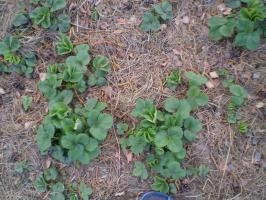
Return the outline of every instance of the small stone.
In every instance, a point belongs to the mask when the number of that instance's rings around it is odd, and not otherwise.
[[[262,156],[263,155],[259,152],[256,152],[254,156],[253,164],[254,163],[256,165],[260,165],[261,160]]]
[[[255,72],[254,74],[253,72],[252,78],[255,79],[259,79],[261,74],[259,73],[261,72]]]
[[[258,140],[257,137],[252,137],[251,140],[251,144],[254,146],[258,144]]]
[[[217,78],[219,78],[219,76],[217,72],[215,71],[213,71],[209,73],[210,77],[214,79]]]
[[[6,93],[3,88],[0,87],[0,95],[2,95]]]
[[[263,102],[259,102],[256,104],[256,108],[263,108],[264,107],[264,103]]]

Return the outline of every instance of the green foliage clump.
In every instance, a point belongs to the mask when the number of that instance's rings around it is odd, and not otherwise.
[[[22,96],[22,104],[24,111],[28,111],[29,107],[30,108],[32,101],[33,98],[30,96]]]
[[[0,60],[0,72],[7,73],[16,72],[19,74],[26,76],[27,78],[31,78],[34,70],[34,68],[37,64],[36,56],[33,52],[29,52],[25,53],[21,48],[21,44],[19,40],[12,36],[6,36],[0,43],[0,57],[2,56],[3,57],[3,61],[1,62]]]
[[[248,126],[245,122],[241,120],[240,110],[243,105],[244,105],[248,95],[247,91],[241,86],[235,83],[234,79],[229,73],[227,70],[220,70],[218,74],[225,78],[224,82],[223,80],[223,85],[226,89],[227,87],[232,95],[227,105],[227,121],[231,124],[236,124],[236,127],[240,133],[246,133],[248,130]]]
[[[30,21],[34,24],[33,25],[41,27],[45,29],[59,30],[61,32],[67,32],[70,28],[70,18],[68,15],[64,14],[62,10],[65,8],[67,2],[64,0],[38,0],[34,1],[30,1],[31,7],[33,7],[33,9],[29,14],[24,4],[20,3],[18,7],[19,7],[19,11],[15,17],[13,24],[15,27],[19,27],[25,25]]]
[[[237,8],[237,12],[225,17],[221,16],[214,16],[210,18],[208,23],[210,30],[210,38],[215,41],[219,41],[226,38],[234,37],[234,45],[238,47],[242,47],[252,51],[257,49],[260,44],[261,37],[266,37],[266,7],[264,2],[260,0],[228,0],[224,2],[228,6],[232,8]]]
[[[166,78],[165,83],[165,85],[166,87],[172,90],[174,90],[178,87],[177,86],[181,84],[181,71],[177,70],[172,71]]]
[[[88,200],[90,195],[92,194],[92,189],[89,187],[83,182],[80,182],[78,185],[76,182],[72,182],[72,183],[66,186],[65,186],[63,182],[60,181],[60,175],[56,168],[55,167],[51,167],[51,168],[46,169],[43,174],[39,176],[35,179],[34,186],[37,191],[43,193],[49,191],[50,191],[50,199],[53,200],[57,200],[74,199],[78,200],[80,196],[81,200]]]
[[[49,107],[49,113],[37,130],[37,142],[40,152],[44,155],[50,152],[55,159],[64,163],[77,162],[84,164],[87,164],[98,156],[100,152],[99,143],[103,141],[106,138],[108,130],[112,127],[113,120],[111,115],[101,112],[106,108],[106,104],[93,99],[88,100],[84,106],[78,105],[72,110],[69,105],[72,100],[73,94],[69,92],[67,95],[55,101],[50,102]]]
[[[49,112],[43,122],[39,127],[37,131],[37,142],[39,149],[42,154],[50,153],[52,157],[64,163],[77,162],[83,164],[87,164],[98,156],[100,152],[99,143],[103,141],[107,136],[108,130],[112,127],[113,119],[111,115],[103,112],[107,105],[102,102],[98,102],[97,99],[91,98],[83,105],[72,105],[74,95],[73,91],[84,92],[89,84],[87,84],[86,78],[95,73],[99,73],[104,80],[110,69],[110,64],[108,59],[103,56],[97,56],[92,59],[89,53],[90,46],[86,44],[81,44],[74,47],[68,36],[62,34],[57,43],[57,50],[59,54],[71,54],[66,58],[65,63],[53,64],[48,67],[47,78],[39,83],[39,89],[49,101]],[[87,69],[91,62],[91,72]]]
[[[72,52],[74,48],[74,47],[69,37],[68,38],[65,34],[61,34],[56,45],[57,51],[58,54],[61,55],[68,54]]]
[[[122,148],[131,150],[133,154],[137,156],[143,153],[146,157],[145,164],[137,161],[134,166],[133,175],[141,177],[143,179],[147,179],[149,175],[146,167],[150,169],[154,175],[155,172],[154,182],[152,185],[152,189],[168,193],[172,187],[169,183],[172,180],[178,180],[183,178],[189,174],[188,170],[181,167],[186,155],[185,145],[194,141],[197,137],[198,132],[202,131],[202,125],[200,121],[192,116],[191,112],[201,106],[208,104],[208,96],[204,94],[200,91],[200,86],[208,81],[204,76],[198,75],[192,72],[187,72],[186,76],[190,82],[189,91],[186,99],[178,99],[174,97],[167,98],[164,103],[164,109],[158,109],[151,100],[138,99],[136,103],[136,106],[131,113],[133,117],[139,118],[139,122],[135,128],[128,131],[128,133],[126,137],[120,139],[120,143]]]
[[[163,2],[154,6],[150,10],[145,12],[143,16],[143,20],[140,26],[141,29],[146,32],[153,31],[157,31],[160,29],[161,23],[164,23],[172,19],[173,19],[173,15],[172,6],[167,0],[164,0]]]

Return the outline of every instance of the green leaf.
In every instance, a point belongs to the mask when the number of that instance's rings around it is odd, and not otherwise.
[[[66,105],[70,104],[73,98],[73,92],[70,90],[64,90],[60,92],[54,97],[54,98],[50,100],[49,105],[51,108],[51,105],[57,102],[61,102],[65,104]]]
[[[158,4],[153,7],[155,11],[160,17],[161,19],[166,20],[171,20],[173,17],[172,5],[167,1],[165,0],[160,4]]]
[[[12,36],[7,36],[7,38],[6,36],[2,42],[0,42],[0,55],[4,55],[9,53],[16,52],[21,46],[21,45],[18,39],[17,39]]]
[[[56,168],[50,168],[44,171],[44,177],[46,181],[56,180],[58,176],[58,172],[57,172]]]
[[[79,191],[80,195],[83,200],[89,200],[89,196],[91,195],[93,191],[92,192],[92,188],[88,187],[87,186],[84,182],[81,182],[79,185]]]
[[[110,64],[109,59],[107,57],[103,56],[96,56],[93,60],[93,66],[94,70],[100,70],[107,73],[109,72],[111,67]]]
[[[179,100],[173,97],[170,97],[166,99],[164,106],[165,110],[171,113],[176,113],[180,114],[183,118],[185,118],[189,117],[191,109],[190,105],[189,104],[186,100]]]
[[[74,49],[74,52],[77,54],[81,52],[88,52],[90,50],[90,46],[87,44],[79,44],[81,45],[77,45]]]
[[[253,22],[250,20],[245,18],[241,18],[239,19],[238,19],[236,23],[236,27],[238,32],[253,32],[254,30],[254,24],[255,26],[254,22]]]
[[[131,151],[136,155],[138,155],[143,152],[144,148],[146,145],[146,144],[145,140],[141,137],[130,135],[128,139],[128,146],[130,146]]]
[[[70,53],[73,51],[74,47],[69,37],[64,34],[61,34],[59,39],[56,45],[57,51],[59,55],[62,55]]]
[[[201,176],[206,176],[209,172],[209,167],[202,165],[200,165],[198,169],[198,175]]]
[[[91,12],[91,16],[90,14],[91,19],[95,21],[99,20],[100,16],[98,10],[95,8],[94,7],[92,11]]]
[[[39,85],[39,89],[43,94],[46,98],[51,99],[55,97],[57,93],[57,92],[56,88],[60,86],[61,84],[61,82],[57,80],[57,75],[53,74],[51,75],[49,75],[46,80],[40,82]]]
[[[154,182],[151,186],[152,189],[156,191],[159,191],[164,193],[168,193],[169,191],[169,186],[165,179],[161,178],[162,177],[155,176],[154,178]]]
[[[69,82],[76,83],[82,80],[84,75],[84,73],[82,69],[81,70],[80,66],[75,65],[72,63],[74,65],[67,65],[67,66],[63,73],[63,77],[64,81]],[[72,58],[70,57],[69,57],[67,58]],[[74,58],[76,58],[75,56]]]
[[[21,161],[17,163],[16,163],[15,167],[15,171],[18,173],[22,174],[23,173],[27,170],[29,166],[28,167],[27,161],[23,160],[25,161]]]
[[[70,109],[65,103],[61,102],[56,102],[50,106],[49,109],[49,116],[51,116],[53,118],[63,119],[67,116],[70,111]]]
[[[143,17],[142,21],[143,20],[140,26],[141,29],[146,32],[153,31],[155,32],[156,31],[160,30],[160,22],[157,15],[156,17],[152,12],[148,11],[144,13]]]
[[[90,132],[93,136],[95,138],[99,140],[103,140],[106,138],[107,134],[107,130],[111,128],[113,123],[113,119],[111,115],[104,113],[100,113],[97,111],[93,111],[88,114],[87,122],[90,127]]]
[[[200,121],[199,120],[192,117],[188,117],[190,118],[185,119],[184,124],[184,128],[185,128],[190,131],[196,133],[202,130],[202,125]]]
[[[53,137],[55,133],[55,129],[53,125],[51,124],[44,124],[40,125],[37,131],[37,139],[36,137],[38,147],[41,153],[43,154],[47,152],[51,146],[51,140]]]
[[[64,0],[49,0],[49,3],[51,7],[50,11],[51,9],[51,13],[52,12],[59,10],[65,7],[66,5],[66,1]]]
[[[148,173],[144,164],[140,162],[135,162],[133,172],[133,176],[141,177],[142,180],[144,180],[148,178]]]
[[[175,90],[178,84],[179,86],[181,83],[181,72],[179,70],[175,70],[171,72],[169,76],[166,77],[166,79],[165,83],[166,87],[167,87],[172,90]]]
[[[38,176],[35,181],[34,184],[35,189],[39,192],[46,192],[47,188],[47,185],[44,178],[42,177],[44,176]]]
[[[60,32],[64,33],[69,31],[70,27],[70,23],[71,21],[69,16],[64,14],[60,14],[57,19],[57,25]]]
[[[224,2],[227,7],[232,8],[239,8],[241,4],[241,1],[239,0],[225,0]]]
[[[207,104],[208,104],[208,99],[209,99],[207,95],[201,92],[199,87],[197,86],[191,86],[187,92],[188,99],[190,104],[192,108],[192,109],[196,109],[199,106],[203,106]]]
[[[183,135],[183,131],[182,130],[180,127],[171,127],[166,131],[162,131],[158,132],[155,138],[154,142],[157,147],[163,147],[167,146],[170,151],[175,152],[179,152],[182,148],[182,141],[181,139]]]
[[[251,51],[252,51],[256,50],[259,46],[260,42],[260,32],[258,31],[254,31],[256,32],[251,32],[245,33],[247,32],[241,32],[237,34],[234,40],[234,43],[236,46],[243,47]]]
[[[39,25],[43,28],[48,28],[52,25],[51,23],[52,17],[51,19],[51,14],[49,8],[45,7],[38,7],[34,9],[29,15],[33,23],[33,24],[38,25]]]
[[[238,97],[247,98],[248,94],[246,90],[242,87],[240,85],[234,84],[229,87],[231,93],[236,96]]]
[[[63,194],[63,193],[65,189],[63,183],[59,182],[55,183],[52,187],[51,200],[65,200],[65,198]]]
[[[207,83],[208,79],[205,77],[201,75],[197,74],[193,72],[186,72],[185,75],[188,79],[191,85],[194,85],[199,86],[204,84]]]
[[[128,128],[128,124],[124,123],[120,123],[122,122],[119,123],[116,125],[117,129],[118,135],[122,135],[127,131],[129,127]]]
[[[23,14],[19,14],[15,16],[15,18],[12,23],[15,27],[17,27],[28,23],[28,18]]]
[[[29,107],[30,108],[32,101],[33,98],[30,96],[22,96],[22,104],[24,111],[28,111]]]
[[[136,103],[136,106],[131,113],[132,116],[137,117],[141,117],[152,123],[155,123],[157,119],[157,110],[154,105],[152,100],[148,100],[138,99]]]

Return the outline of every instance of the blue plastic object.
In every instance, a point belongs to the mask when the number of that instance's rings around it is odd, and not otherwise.
[[[171,197],[163,193],[159,192],[148,192],[144,194],[140,200],[173,200]]]

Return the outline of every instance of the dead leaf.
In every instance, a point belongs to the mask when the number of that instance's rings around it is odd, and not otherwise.
[[[219,76],[216,71],[213,71],[209,73],[210,77],[214,79],[217,78],[219,78]]]
[[[3,88],[0,87],[0,95],[2,95],[6,93]]]
[[[51,165],[52,160],[51,159],[49,156],[45,161],[45,167],[44,165],[45,169],[48,169]]]
[[[211,81],[209,81],[205,84],[207,88],[211,89],[215,87],[214,83]]]
[[[133,156],[132,152],[126,152],[126,154],[127,162],[130,163],[132,161],[133,157]]]
[[[39,76],[41,81],[42,81],[46,80],[47,76],[47,73],[40,73]]]
[[[181,21],[185,24],[189,24],[190,22],[190,18],[188,16],[184,16],[186,17],[183,17]]]
[[[115,193],[115,196],[121,196],[125,195],[125,191],[121,191],[123,192],[119,192]]]
[[[111,98],[113,91],[112,87],[110,86],[104,86],[102,89],[107,97]]]
[[[263,108],[264,107],[264,103],[263,102],[259,102],[256,104],[256,108]]]

